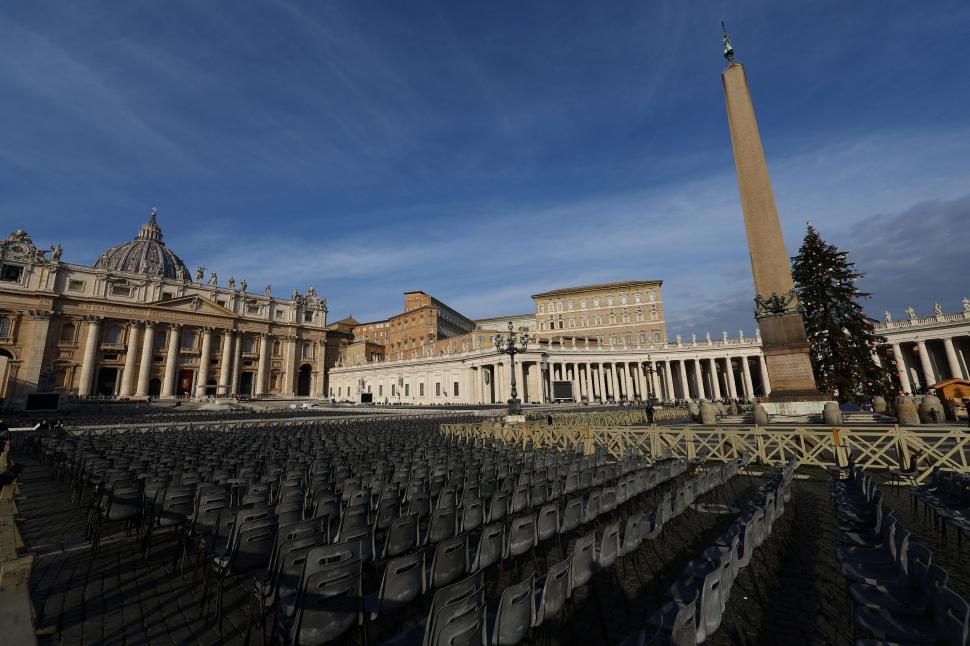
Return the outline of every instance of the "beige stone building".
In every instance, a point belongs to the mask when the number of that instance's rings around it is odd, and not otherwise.
[[[605,346],[628,346],[661,343],[667,340],[661,288],[662,280],[646,281],[624,281],[558,289],[533,295],[538,338],[543,339],[577,339]]]
[[[214,272],[206,279],[204,266],[191,274],[183,261],[165,245],[155,210],[134,239],[106,250],[91,267],[64,261],[61,246],[54,244],[49,251],[38,249],[27,233],[19,229],[0,242],[0,396],[7,405],[21,405],[31,393],[53,393],[83,397],[138,398],[219,397],[240,396],[323,397],[327,392],[326,373],[337,352],[327,353],[327,305],[313,288],[282,298],[272,297],[270,285],[255,294],[231,278],[223,287]]]

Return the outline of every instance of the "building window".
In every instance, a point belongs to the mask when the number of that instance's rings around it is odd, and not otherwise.
[[[383,384],[379,384],[378,387],[378,394],[379,396],[383,396]]]
[[[625,344],[629,345],[632,344],[632,335],[628,333],[628,334],[625,335],[624,340]]]
[[[646,343],[647,339],[646,333],[645,332],[641,332],[639,336],[639,342],[642,344]]]
[[[454,383],[453,381],[453,396],[458,397],[459,395],[459,382],[455,381]]]
[[[197,337],[197,333],[192,330],[188,330],[183,333],[181,337],[181,348],[186,349],[194,349],[196,346]]]
[[[660,342],[661,340],[661,333],[658,331],[654,331],[653,334],[653,338],[655,342]]]
[[[628,298],[626,294],[622,294],[624,295],[621,295],[621,305],[626,305],[628,302]]]
[[[622,315],[622,319],[624,323],[629,323],[630,321],[630,317],[628,312],[624,312]]]
[[[588,317],[585,316],[581,318],[581,326],[583,327],[587,327],[588,325]]]
[[[114,284],[110,285],[110,295],[125,297],[131,297],[133,292],[132,287],[127,286],[123,285]]]
[[[12,328],[11,321],[9,318],[4,317],[0,319],[0,338],[5,338],[10,336],[11,328]]]
[[[586,309],[587,305],[587,303],[586,299],[580,299],[579,304],[580,302],[580,308],[582,309]]]
[[[539,329],[540,331],[544,331],[545,327],[545,323],[543,322],[539,322]]]
[[[655,291],[652,290],[648,291],[647,300],[650,302],[655,302],[656,300],[656,296]]]
[[[4,282],[9,282],[20,283],[23,273],[23,267],[12,265],[2,265],[0,268],[0,279]]]
[[[69,280],[68,283],[67,288],[69,291],[80,292],[84,292],[84,281],[78,280]]]
[[[243,342],[243,352],[248,353],[254,353],[256,344],[255,338],[251,336],[245,336]]]
[[[556,305],[557,305],[557,311],[562,312],[563,310],[563,304],[560,300]]]
[[[302,347],[302,356],[304,359],[308,359],[312,358],[312,345],[309,343],[304,343]]]
[[[539,313],[543,313],[545,312],[545,308],[543,304],[539,304],[538,307],[538,311]]]
[[[404,384],[404,394],[405,396],[409,396],[409,384]],[[422,387],[423,389],[423,385],[422,383]]]
[[[634,301],[636,304],[640,304],[642,299],[641,298],[641,294],[640,292],[636,292],[635,294],[634,292]]]
[[[616,318],[615,314],[610,314],[608,319],[610,324],[615,324],[616,322]]]
[[[614,304],[614,298],[611,296],[610,295],[607,299],[607,305],[609,306],[613,306]]]
[[[569,321],[569,327],[571,328],[575,328],[576,326],[576,319],[574,318],[570,318]]]
[[[637,322],[642,322],[644,321],[644,317],[642,311],[638,311],[636,315],[636,318]]]
[[[174,298],[174,294],[173,293],[168,291],[164,291],[161,295],[161,300],[164,301],[172,300]]]
[[[574,304],[572,300],[568,300],[570,301],[567,301],[567,309],[569,310],[573,310]]]
[[[593,299],[593,307],[599,307],[600,305],[600,299],[597,297]]]
[[[610,344],[613,345],[617,345],[618,343],[618,339],[617,335],[611,335],[610,338]]]
[[[602,317],[598,315],[594,317],[594,322],[596,326],[600,326],[602,323]]]
[[[246,309],[246,313],[250,315],[258,315],[260,310],[259,303],[248,303]]]
[[[435,386],[435,396],[440,398],[441,394],[441,386],[440,382],[436,382]]]
[[[275,312],[275,316],[276,320],[283,320],[286,313],[282,310],[276,310]]]
[[[305,323],[312,323],[314,319],[314,312],[312,311],[304,311],[303,315],[303,319]]]
[[[73,323],[68,322],[64,324],[61,330],[60,341],[64,343],[68,343],[73,342],[75,334],[76,327]],[[0,337],[6,336],[6,334],[0,333]],[[3,319],[4,321],[7,319]]]
[[[104,344],[118,344],[121,342],[122,332],[121,326],[117,324],[112,324],[107,329],[104,336]]]

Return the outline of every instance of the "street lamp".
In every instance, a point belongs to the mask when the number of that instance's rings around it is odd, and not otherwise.
[[[528,336],[528,329],[522,326],[517,333],[511,320],[508,324],[508,335],[495,335],[494,340],[495,349],[500,353],[510,355],[511,389],[511,397],[508,401],[508,415],[521,415],[521,403],[517,396],[515,373],[515,355],[525,352],[530,341],[534,343],[537,338]]]
[[[653,399],[652,384],[653,386],[653,375],[657,372],[654,368],[650,353],[647,356],[647,363],[646,367],[644,371],[647,376],[648,402],[651,402]]]

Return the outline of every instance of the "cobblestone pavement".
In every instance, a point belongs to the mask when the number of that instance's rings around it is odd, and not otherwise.
[[[21,528],[27,545],[37,553],[30,583],[39,628],[47,634],[40,637],[40,644],[125,644],[242,643],[246,629],[248,576],[229,581],[225,597],[226,618],[221,639],[212,617],[201,617],[201,583],[190,569],[183,577],[176,568],[177,545],[173,535],[158,537],[150,561],[144,562],[136,537],[126,537],[121,529],[108,529],[96,553],[84,539],[86,508],[70,501],[70,485],[50,480],[47,468],[21,455],[26,468],[22,475]],[[713,644],[847,644],[852,642],[850,609],[834,555],[835,530],[827,481],[795,481],[792,499],[770,538],[757,551],[750,567],[741,573],[730,598],[721,628],[707,641]],[[577,591],[560,617],[532,633],[527,641],[558,644],[617,644],[662,605],[664,594],[689,560],[698,556],[737,516],[736,504],[750,496],[761,482],[759,477],[739,477],[701,500],[713,504],[691,509],[669,523],[661,540],[645,543],[637,554],[627,557]],[[560,547],[554,542],[544,553],[503,568],[490,582],[489,607],[494,609],[501,589],[513,580],[520,580],[539,565],[540,570],[561,559]],[[409,613],[370,627],[370,644],[378,643],[425,614],[431,595],[427,595]],[[656,491],[637,502],[639,509],[653,510],[662,492]],[[372,572],[364,588],[376,589],[376,577]],[[576,537],[572,537],[562,547],[568,554]]]

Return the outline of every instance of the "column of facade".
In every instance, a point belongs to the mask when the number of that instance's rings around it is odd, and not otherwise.
[[[691,397],[686,369],[684,358],[678,361],[679,365],[679,371],[682,389],[683,398],[688,401]]]
[[[728,389],[730,398],[735,400],[738,397],[734,373],[733,362],[730,356],[725,357],[725,363]]]
[[[765,396],[769,395],[771,391],[771,385],[769,379],[768,373],[763,355],[758,355],[759,367],[760,372]]]
[[[166,358],[161,397],[166,398],[173,398],[176,373],[179,343],[180,324],[170,324],[168,332],[168,346]]]
[[[713,358],[708,359],[710,374],[710,378],[712,386],[712,391],[713,399],[718,400],[722,398],[719,380],[717,372],[717,367],[716,360]]]
[[[639,361],[633,364],[635,371],[641,399],[645,401],[649,395],[649,389],[646,384],[646,378],[643,364]]]
[[[605,387],[604,365],[601,360],[597,365],[596,373],[597,377],[596,383],[598,387],[598,395],[601,402],[606,402]]]
[[[239,382],[241,378],[242,362],[242,350],[244,343],[244,335],[240,333],[236,335],[233,351],[231,373],[230,395],[239,395]]]
[[[526,401],[527,388],[526,388],[524,372],[524,366],[522,361],[516,361],[514,371],[515,369],[515,375],[517,387],[517,396],[520,401]]]
[[[749,399],[754,399],[754,392],[748,357],[741,357],[743,383],[745,392],[745,397]]]
[[[618,388],[618,383],[616,371],[616,363],[611,362],[610,365],[609,374],[611,390],[611,395],[615,401],[619,401]]]
[[[654,371],[649,376],[649,381],[651,385],[651,389],[655,397],[662,400],[663,396],[659,363],[654,361],[652,365]],[[645,391],[645,395],[650,394]]]
[[[897,372],[903,392],[909,394],[913,392],[909,376],[909,371],[899,344],[892,344],[893,353],[896,362]]]
[[[666,401],[672,401],[677,399],[677,394],[674,390],[674,376],[670,366],[670,358],[666,361],[664,361],[664,380],[667,384],[667,394]]]
[[[320,340],[316,343],[317,357],[317,380],[316,391],[319,397],[327,397],[327,346],[325,340]]]
[[[86,319],[88,326],[80,374],[78,395],[83,396],[87,396],[91,394],[98,342],[100,333],[101,319],[98,317],[87,317]]]
[[[269,356],[271,351],[270,336],[262,333],[259,337],[259,352],[256,381],[253,391],[256,396],[261,395],[265,393],[266,385],[266,378],[268,370]]]
[[[593,383],[591,375],[591,363],[586,361],[583,365],[584,369],[585,393],[588,402],[593,402]]]
[[[130,397],[134,392],[136,384],[136,362],[139,350],[138,343],[140,335],[140,329],[137,323],[133,322],[128,324],[127,344],[127,348],[119,395],[123,397]]]
[[[291,397],[295,396],[296,359],[297,337],[293,336],[284,337],[284,351],[283,382],[282,394],[287,397]]]
[[[221,353],[220,360],[220,372],[216,392],[217,396],[224,396],[229,394],[230,384],[230,370],[232,362],[232,357],[234,349],[234,337],[231,330],[224,330],[220,348]]]
[[[145,329],[142,341],[141,356],[139,368],[137,384],[135,393],[136,397],[145,397],[148,395],[152,360],[154,351],[155,329],[155,324],[152,322],[145,322]]]
[[[956,352],[952,337],[945,337],[943,341],[951,376],[954,378],[964,378],[967,376],[963,374]]]
[[[932,365],[928,349],[924,340],[917,340],[916,342],[923,375],[923,380],[926,382],[922,384],[922,389],[926,389],[937,381]]]
[[[206,386],[208,379],[210,360],[212,333],[212,328],[204,328],[199,363],[199,368],[197,375],[195,393],[195,398],[203,398],[206,394]]]

